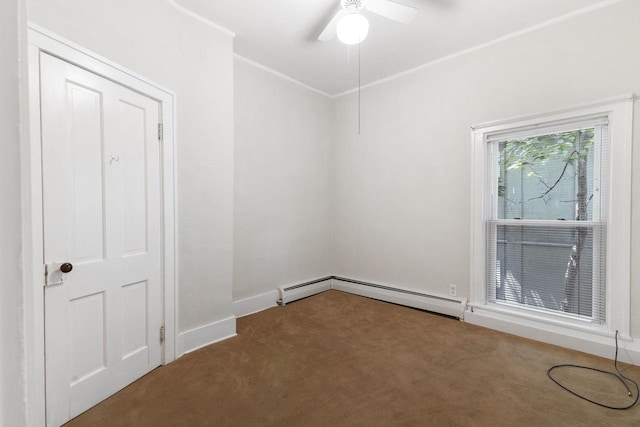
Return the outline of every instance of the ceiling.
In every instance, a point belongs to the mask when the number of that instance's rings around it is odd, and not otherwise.
[[[369,37],[360,45],[361,69],[361,84],[364,85],[479,45],[575,11],[601,3],[610,3],[609,0],[394,0],[398,2],[420,9],[415,20],[409,24],[400,24],[365,11],[370,23]],[[293,78],[320,91],[333,96],[358,87],[357,59],[358,47],[349,48],[336,39],[326,42],[317,41],[317,37],[339,7],[339,0],[176,0],[178,4],[207,19],[236,33],[234,44],[235,53]]]

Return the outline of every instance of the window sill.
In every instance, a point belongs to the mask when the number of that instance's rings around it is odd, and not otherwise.
[[[615,331],[610,331],[605,325],[596,325],[579,321],[552,318],[548,316],[542,316],[535,313],[524,313],[495,304],[479,305],[469,304],[463,320],[468,323],[497,330],[503,332],[596,355],[610,359],[615,356]],[[620,331],[618,343],[621,350],[618,355],[620,361],[640,366],[640,342],[632,339],[627,331]]]
[[[592,322],[585,319],[580,319],[572,316],[539,311],[532,307],[514,307],[507,304],[493,303],[489,303],[484,305],[468,304],[471,311],[478,311],[498,314],[512,318],[521,319],[541,326],[546,325],[550,325],[605,337],[613,337],[616,332],[610,330],[607,326]],[[620,331],[619,339],[630,339],[629,335],[624,331]]]

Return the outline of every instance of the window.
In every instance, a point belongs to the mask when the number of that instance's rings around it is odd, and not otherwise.
[[[472,288],[471,307],[482,311],[577,328],[607,332],[617,329],[624,333],[629,331],[630,232],[631,136],[632,103],[628,97],[568,110],[474,127],[473,136]]]
[[[601,176],[606,176],[607,165],[605,156],[608,137],[607,117],[600,117],[579,123],[568,123],[489,137],[487,141],[488,181],[491,185],[487,192],[489,211],[487,222],[487,301],[560,314],[604,324],[606,312],[605,302],[606,288],[606,247],[604,238],[606,231],[606,201],[603,196],[606,192],[606,181],[601,180]]]

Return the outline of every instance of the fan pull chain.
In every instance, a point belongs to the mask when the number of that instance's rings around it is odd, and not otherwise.
[[[361,49],[360,47],[361,43],[358,43],[358,135],[362,134],[361,133],[361,57],[360,52],[361,54]]]
[[[360,43],[358,43],[358,59],[357,57],[358,65],[357,63],[358,69],[358,135],[362,134],[361,133],[361,52]],[[347,45],[347,76],[351,76],[351,52],[350,45]]]

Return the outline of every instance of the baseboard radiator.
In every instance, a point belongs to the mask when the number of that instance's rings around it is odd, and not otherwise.
[[[331,282],[332,276],[328,276],[323,278],[295,285],[283,286],[278,288],[279,292],[279,298],[277,302],[279,305],[283,306],[290,302],[294,301],[332,289],[331,288]]]
[[[385,285],[376,284],[357,280],[334,276],[332,282],[332,289],[338,290],[371,298],[450,316],[463,320],[467,303],[466,299],[424,293],[419,291]]]
[[[467,299],[425,293],[415,290],[377,284],[336,276],[330,276],[300,284],[280,287],[278,304],[281,305],[322,292],[333,289],[366,297],[450,316],[463,320],[467,304]]]

